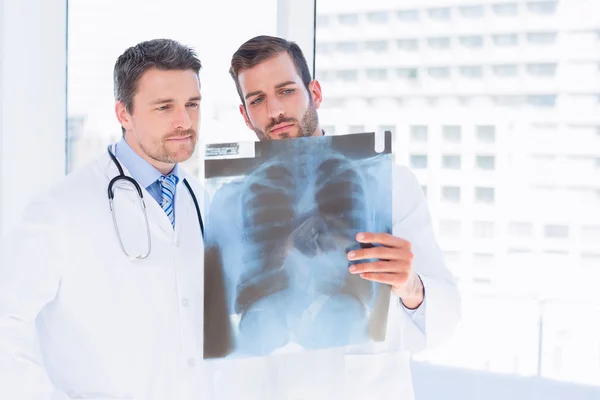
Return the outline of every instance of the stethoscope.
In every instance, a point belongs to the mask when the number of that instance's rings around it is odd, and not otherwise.
[[[108,193],[109,203],[112,215],[113,222],[116,234],[119,240],[120,247],[126,256],[131,259],[145,259],[151,253],[151,237],[147,212],[142,190],[139,184],[132,178],[124,174],[122,167],[109,145],[107,150],[112,160],[118,169],[120,174],[112,178],[108,185]],[[125,248],[119,231],[115,213],[114,202],[114,192],[113,185],[120,180],[127,181],[133,185],[137,192],[141,207],[143,212],[146,230],[147,249],[146,253],[135,256],[130,255]],[[188,181],[184,177],[183,181],[187,189],[191,196],[195,206],[202,237],[204,240],[204,227],[200,209],[197,199]]]

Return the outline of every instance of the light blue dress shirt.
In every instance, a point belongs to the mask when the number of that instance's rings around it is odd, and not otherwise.
[[[147,161],[135,152],[126,141],[123,137],[116,145],[115,155],[122,164],[129,172],[132,178],[136,180],[141,187],[146,189],[149,193],[160,205],[162,201],[162,190],[159,178],[164,175]],[[171,173],[180,178],[178,164],[177,163]],[[176,192],[173,198],[174,216],[175,214],[175,202]]]

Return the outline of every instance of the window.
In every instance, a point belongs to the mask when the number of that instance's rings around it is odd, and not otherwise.
[[[479,66],[462,66],[458,68],[461,75],[467,78],[481,78],[483,75],[483,68]]]
[[[537,14],[544,15],[554,14],[556,10],[557,5],[557,1],[536,1],[527,3],[527,10],[531,13]]]
[[[554,107],[556,102],[556,95],[531,95],[533,96],[528,96],[528,103],[533,106],[538,107]]]
[[[531,249],[527,248],[514,247],[510,247],[509,249],[508,247],[508,254],[529,254],[533,251]]]
[[[461,137],[462,135],[460,126],[443,126],[442,129],[442,135],[445,142],[450,143],[456,144],[461,142]]]
[[[527,33],[526,37],[528,42],[531,44],[540,45],[546,45],[555,43],[557,35],[555,32],[537,32],[533,33]]]
[[[318,28],[324,28],[329,26],[330,22],[330,17],[325,15],[321,15],[316,18],[317,29]]]
[[[547,238],[568,238],[569,236],[569,227],[565,225],[545,225],[544,228],[544,236]]]
[[[321,70],[323,71],[319,71],[318,74],[317,79],[323,82],[326,82],[333,81],[335,77],[335,73],[333,71],[329,71]]]
[[[450,8],[436,8],[432,9],[428,10],[429,17],[433,20],[446,21],[450,20],[451,15],[451,11]]]
[[[515,65],[496,65],[491,68],[497,77],[513,77],[517,76],[518,70],[517,66]]]
[[[418,20],[419,18],[419,14],[418,10],[403,10],[397,12],[397,16],[400,21],[409,22],[413,22]]]
[[[396,69],[396,71],[397,76],[401,79],[412,80],[416,80],[418,77],[418,70],[415,68],[400,68]]]
[[[516,238],[524,238],[533,236],[533,224],[526,222],[512,222],[509,224],[508,233],[509,235]]]
[[[486,187],[476,187],[475,190],[475,202],[479,204],[493,204],[495,200],[495,190],[494,188]]]
[[[398,39],[396,42],[398,49],[402,50],[403,51],[414,51],[418,50],[419,44],[417,39]]]
[[[493,143],[495,142],[495,138],[496,130],[494,126],[484,125],[480,126],[476,126],[476,132],[477,140],[481,143]]]
[[[347,99],[342,97],[329,97],[322,103],[321,107],[324,108],[339,108],[344,107],[347,103]]]
[[[496,105],[500,107],[509,107],[516,108],[522,106],[526,103],[527,99],[525,96],[514,96],[509,95],[505,96],[493,96],[493,100]]]
[[[491,155],[480,155],[476,156],[476,167],[481,170],[494,170],[495,168],[495,156]]]
[[[483,16],[484,14],[484,10],[483,6],[465,6],[459,8],[460,12],[460,13],[463,17],[472,18],[478,18]]]
[[[473,225],[473,233],[474,237],[479,238],[491,239],[494,238],[494,234],[495,226],[494,222],[486,221],[475,221]]]
[[[518,13],[518,4],[516,3],[504,3],[502,4],[493,4],[492,6],[493,13],[499,16],[516,16]]]
[[[342,71],[337,71],[337,72],[336,76],[338,80],[345,81],[357,81],[358,79],[358,71],[356,70],[340,70]]]
[[[388,13],[384,11],[385,12],[371,12],[367,13],[367,20],[372,23],[379,24],[388,22]]]
[[[440,78],[444,79],[450,77],[450,69],[446,67],[433,67],[427,69],[428,75],[433,78]]]
[[[411,126],[410,129],[411,139],[413,142],[426,143],[428,140],[428,130],[427,126]]]
[[[366,73],[369,80],[382,81],[388,80],[387,79],[388,75],[388,71],[385,69],[367,69]]]
[[[463,36],[459,37],[459,43],[464,46],[466,47],[473,48],[480,48],[483,46],[484,40],[482,36]]]
[[[461,156],[459,155],[443,155],[442,158],[442,167],[446,169],[451,169],[456,170],[461,168]]]
[[[354,53],[358,52],[359,48],[359,46],[357,42],[339,42],[341,43],[337,43],[336,48],[337,51],[344,53]]]
[[[428,164],[428,160],[427,155],[417,154],[415,155],[411,155],[410,158],[410,164],[412,168],[419,169],[426,169]]]
[[[531,75],[542,77],[551,77],[555,75],[557,64],[555,63],[542,63],[538,64],[529,64],[526,66],[527,72]]]
[[[343,15],[339,15],[338,19],[340,24],[343,25],[357,25],[359,20],[358,15],[359,14],[341,14]]]
[[[444,202],[455,204],[459,204],[461,200],[461,188],[456,186],[445,186],[441,188],[441,200]]]
[[[316,46],[316,52],[320,54],[329,54],[333,52],[334,46],[332,43],[317,43]]]
[[[450,46],[450,39],[446,37],[435,37],[433,38],[429,38],[428,37],[427,42],[430,48],[435,49],[448,49]]]
[[[516,46],[518,43],[518,35],[516,34],[496,34],[492,36],[495,45],[500,46]]]
[[[367,41],[365,44],[365,48],[369,51],[375,52],[379,53],[387,51],[388,47],[388,42],[386,41]]]

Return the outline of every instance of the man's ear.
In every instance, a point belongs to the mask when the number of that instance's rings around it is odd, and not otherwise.
[[[253,130],[253,126],[251,123],[247,114],[247,112],[246,108],[244,104],[240,104],[239,106],[239,110],[244,119],[246,125],[249,129]]]
[[[115,113],[118,120],[122,127],[126,130],[131,129],[132,125],[132,118],[127,109],[124,103],[120,101],[116,101],[115,106]]]
[[[320,84],[317,80],[314,80],[309,83],[309,91],[314,103],[317,110],[320,106],[322,102],[322,92]]]

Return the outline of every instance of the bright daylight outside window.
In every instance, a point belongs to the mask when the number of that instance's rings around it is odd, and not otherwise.
[[[69,172],[106,150],[107,145],[120,139],[121,130],[114,113],[113,81],[112,76],[114,64],[118,56],[127,48],[145,40],[160,38],[174,39],[195,49],[203,65],[200,75],[202,95],[200,141],[206,143],[218,143],[245,140],[255,140],[254,133],[245,126],[238,110],[239,98],[233,81],[228,73],[230,59],[236,49],[246,40],[258,34],[276,34],[277,0],[270,0],[210,2],[183,0],[174,0],[167,3],[142,0],[119,1],[115,0],[68,0],[68,143],[67,158]],[[186,165],[189,171],[199,176],[201,169],[202,153],[199,149]]]
[[[454,336],[444,346],[415,356],[416,365],[426,371],[430,383],[435,371],[453,371],[452,380],[443,380],[454,388],[473,387],[473,377],[488,377],[510,389],[512,399],[531,399],[524,386],[561,384],[569,399],[578,400],[587,384],[600,390],[600,261],[600,39],[600,3],[586,0],[560,1],[461,2],[409,0],[317,0],[315,73],[323,88],[324,100],[320,114],[322,125],[335,134],[347,133],[359,126],[369,132],[394,128],[396,162],[410,166],[426,191],[438,237],[449,266],[457,278],[464,302],[463,320]],[[479,394],[488,399],[493,390],[491,384]]]

